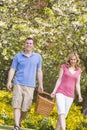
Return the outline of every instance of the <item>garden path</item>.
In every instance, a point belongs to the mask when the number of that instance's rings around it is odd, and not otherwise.
[[[10,130],[14,127],[10,126],[9,126],[5,125],[7,126],[3,125],[5,126],[1,125],[0,126],[0,130]],[[35,129],[24,128],[19,129],[22,130],[33,130]]]

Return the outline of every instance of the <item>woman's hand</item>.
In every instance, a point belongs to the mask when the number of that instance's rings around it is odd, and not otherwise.
[[[56,94],[52,92],[51,94],[51,98],[55,98],[55,96]]]
[[[80,95],[79,100],[80,103],[81,101],[82,103],[83,99]]]

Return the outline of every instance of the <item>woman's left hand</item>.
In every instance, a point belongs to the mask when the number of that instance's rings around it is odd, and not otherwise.
[[[81,97],[79,97],[79,102],[82,102],[83,100],[83,98]]]
[[[55,98],[55,93],[51,93],[51,98]]]

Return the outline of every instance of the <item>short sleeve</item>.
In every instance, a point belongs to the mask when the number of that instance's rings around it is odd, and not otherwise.
[[[17,56],[18,55],[14,56],[13,61],[11,67],[11,68],[15,68],[16,69],[18,64],[18,60]]]
[[[64,71],[66,67],[66,65],[64,64],[62,64],[61,67]]]
[[[82,72],[81,68],[79,68],[79,74],[83,73]]]
[[[38,63],[37,68],[42,68],[42,59],[41,55],[39,55],[39,59]]]

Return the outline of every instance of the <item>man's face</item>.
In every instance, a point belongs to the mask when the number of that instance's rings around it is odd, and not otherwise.
[[[25,48],[25,50],[30,51],[32,51],[34,47],[33,40],[26,40],[24,44]]]

